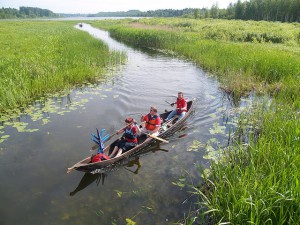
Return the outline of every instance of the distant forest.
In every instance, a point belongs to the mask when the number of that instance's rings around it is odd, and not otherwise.
[[[89,17],[188,17],[197,19],[206,18],[233,19],[250,20],[254,20],[258,21],[263,20],[270,21],[293,22],[300,22],[300,0],[253,0],[243,1],[239,0],[235,3],[230,3],[226,9],[220,9],[216,3],[210,9],[202,8],[203,9],[188,8],[180,10],[168,9],[153,10],[144,12],[137,10],[132,10],[125,12],[100,12],[96,14],[55,14],[49,10],[29,7],[20,7],[20,10],[9,8],[4,8],[0,9],[0,19],[17,18],[55,17],[76,17],[80,16]]]
[[[244,1],[238,0],[237,3],[232,3],[225,9],[220,9],[216,3],[209,9],[204,8],[200,9],[190,9],[176,10],[170,9],[150,11],[142,12],[137,10],[133,10],[125,12],[100,12],[96,14],[91,14],[87,16],[108,17],[176,17],[206,18],[232,19],[251,20],[261,21],[260,20],[272,21],[291,22],[300,22],[300,0],[252,0]]]
[[[0,19],[6,19],[25,18],[31,18],[50,17],[58,17],[58,15],[47,9],[44,9],[32,7],[19,7],[19,10],[12,8],[2,8],[4,7],[0,8]]]

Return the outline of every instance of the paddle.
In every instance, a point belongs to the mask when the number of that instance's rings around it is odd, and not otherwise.
[[[170,103],[167,101],[165,101],[166,103],[173,107],[174,105],[174,103]]]
[[[111,138],[117,134],[117,132],[112,135],[108,137],[110,138],[108,138],[103,142],[106,142],[110,140]],[[99,145],[97,144],[93,146],[92,149],[93,150],[97,149]]]
[[[166,143],[168,143],[170,142],[166,140],[161,138],[148,133],[142,132],[143,133],[152,138],[155,139],[159,140]]]
[[[128,125],[126,126],[124,127],[119,130],[110,136],[105,140],[104,139],[104,143],[108,141],[117,134],[118,134],[118,132],[126,128]],[[93,146],[92,149],[93,150],[97,149],[98,147],[97,143],[96,145]],[[132,122],[129,124],[130,125],[135,122]]]

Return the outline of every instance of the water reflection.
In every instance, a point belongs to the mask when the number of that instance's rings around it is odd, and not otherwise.
[[[81,180],[80,181],[78,185],[74,191],[70,192],[70,196],[73,196],[80,191],[81,191],[87,187],[91,184],[95,182],[96,182],[96,185],[99,186],[100,181],[102,185],[104,185],[104,181],[106,176],[108,176],[104,173],[94,174],[89,173],[85,173]]]

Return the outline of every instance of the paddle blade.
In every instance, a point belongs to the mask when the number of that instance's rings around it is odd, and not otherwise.
[[[100,137],[98,127],[97,129],[96,127],[97,135],[99,138],[100,140]]]
[[[100,140],[100,138],[95,135],[96,134],[91,133],[91,136],[98,140]]]
[[[93,141],[98,145],[100,144],[98,141],[92,138],[90,139]]]
[[[110,135],[108,133],[105,137],[101,138],[101,141],[104,142],[108,139]]]
[[[105,131],[105,129],[102,129],[100,133],[100,138],[102,138]]]

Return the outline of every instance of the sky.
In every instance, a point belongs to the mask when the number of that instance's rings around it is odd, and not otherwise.
[[[35,7],[46,9],[50,10],[55,13],[78,13],[85,14],[89,13],[108,12],[135,10],[145,11],[149,10],[166,9],[173,9],[196,8],[211,8],[212,5],[217,3],[219,8],[226,8],[230,3],[234,3],[238,0],[0,0],[0,8],[14,8],[19,9],[20,6]]]

